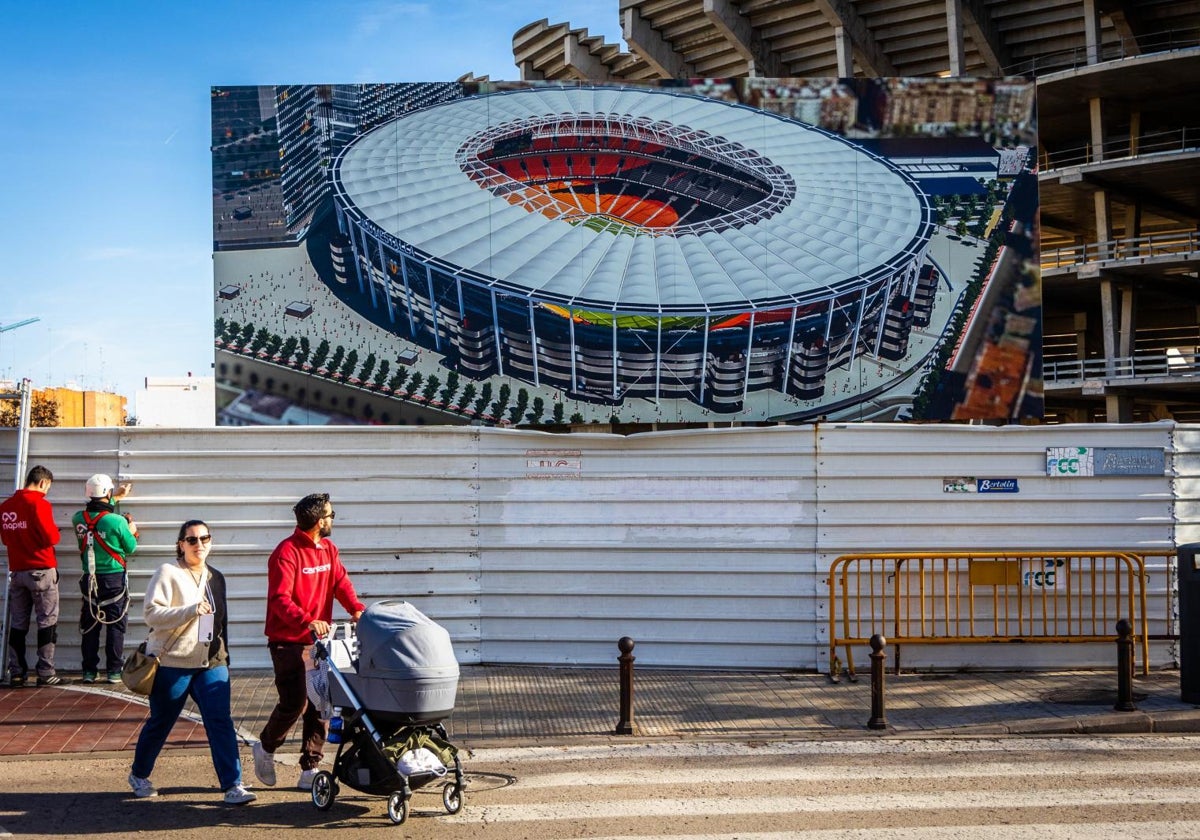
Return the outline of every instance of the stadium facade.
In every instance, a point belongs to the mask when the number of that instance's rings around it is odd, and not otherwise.
[[[426,107],[381,124],[342,148],[330,170],[340,238],[334,241],[334,262],[359,289],[359,305],[381,311],[397,333],[441,352],[452,366],[470,376],[508,375],[587,399],[617,404],[627,397],[687,399],[719,410],[738,411],[751,391],[770,388],[810,401],[824,396],[827,372],[862,355],[898,360],[906,354],[909,330],[929,320],[931,272],[922,270],[935,225],[930,203],[914,181],[889,161],[836,134],[747,106],[662,87],[527,86]]]

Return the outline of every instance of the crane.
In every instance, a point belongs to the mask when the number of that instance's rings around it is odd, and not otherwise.
[[[0,333],[5,332],[40,321],[40,317],[33,317],[14,323],[0,325]]]
[[[14,323],[6,324],[0,324],[0,334],[40,321],[40,317],[32,317]]]

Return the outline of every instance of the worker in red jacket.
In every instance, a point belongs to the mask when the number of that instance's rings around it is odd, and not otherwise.
[[[275,676],[278,701],[253,748],[255,773],[260,782],[271,787],[276,783],[274,753],[297,720],[302,718],[301,774],[297,787],[309,790],[323,755],[326,730],[318,709],[308,703],[305,652],[315,636],[329,634],[335,597],[356,622],[365,608],[359,599],[330,537],[335,516],[328,494],[309,494],[293,507],[297,525],[294,533],[278,545],[268,560],[268,586],[265,628]]]
[[[10,577],[7,597],[10,613],[7,663],[12,687],[24,685],[28,677],[26,642],[32,612],[37,624],[37,649],[36,680],[38,685],[55,685],[62,682],[55,669],[54,661],[59,610],[58,570],[55,548],[61,537],[53,518],[52,507],[45,497],[54,479],[49,468],[38,465],[29,470],[24,488],[0,504],[0,538],[8,550]]]

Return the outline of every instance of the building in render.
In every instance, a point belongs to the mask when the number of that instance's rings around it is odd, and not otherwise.
[[[1200,282],[1200,190],[1200,161],[1192,102],[1200,85],[1200,6],[1192,0],[843,0],[623,0],[609,3],[627,49],[564,22],[535,21],[513,35],[514,61],[523,79],[604,81],[736,76],[811,77],[1023,76],[1036,78],[1040,134],[1041,242],[1046,418],[1051,421],[1176,419],[1189,422],[1200,418]],[[898,102],[893,113],[949,125],[971,109],[970,97],[962,97],[951,112],[921,114]],[[1011,105],[1014,115],[1023,114],[1022,89],[1014,88]]]
[[[211,91],[214,250],[293,244],[304,237],[329,192],[325,172],[328,155],[328,143],[321,122],[321,89],[311,85],[214,87]]]
[[[419,109],[438,102],[462,97],[462,85],[455,82],[424,83],[332,84],[332,103],[330,125],[331,150],[334,154],[358,136],[404,112]]]
[[[688,399],[716,410],[737,411],[752,390],[773,389],[807,400],[823,395],[827,371],[865,353],[892,361],[904,357],[922,270],[934,228],[931,206],[916,181],[889,161],[837,135],[765,111],[668,87],[521,86],[406,113],[370,131],[341,150],[331,172],[339,228],[351,248],[349,282],[357,284],[359,305],[384,312],[396,332],[442,353],[455,368],[471,376],[507,375],[613,405],[628,397]],[[333,248],[345,264],[345,244],[335,241]]]

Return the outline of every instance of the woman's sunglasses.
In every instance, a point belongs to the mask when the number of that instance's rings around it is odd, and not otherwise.
[[[206,534],[198,537],[196,536],[188,536],[183,538],[183,541],[192,546],[195,546],[199,544],[208,544],[212,539],[210,534]]]

